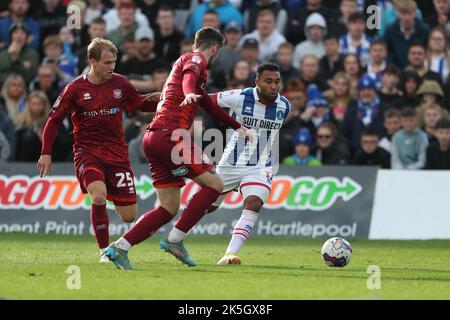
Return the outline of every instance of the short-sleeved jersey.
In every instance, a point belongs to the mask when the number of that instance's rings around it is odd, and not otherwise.
[[[161,100],[158,105],[157,112],[153,120],[148,127],[151,129],[159,129],[166,128],[172,130],[180,128],[187,129],[191,127],[197,108],[196,104],[187,106],[179,107],[185,98],[182,87],[183,73],[188,70],[195,72],[198,76],[195,93],[198,94],[203,94],[206,84],[207,76],[207,61],[203,54],[196,52],[191,52],[182,55],[174,64],[161,94]]]
[[[131,110],[139,107],[145,102],[146,98],[137,92],[126,78],[118,74],[113,73],[112,78],[102,84],[93,84],[88,80],[86,75],[78,77],[66,86],[55,102],[48,116],[61,123],[69,112],[74,127],[73,131],[74,139],[74,153],[76,157],[84,153],[88,153],[109,162],[128,162],[128,147],[124,135],[122,115],[123,110]]]
[[[233,90],[222,92],[217,95],[217,102],[221,107],[230,109],[230,115],[242,123],[242,125],[253,130],[256,136],[252,144],[240,132],[234,131],[228,141],[223,155],[219,163],[219,166],[247,167],[251,166],[262,167],[272,167],[274,158],[275,147],[277,147],[278,134],[281,127],[290,110],[290,104],[284,96],[279,95],[272,106],[265,105],[260,102],[256,88],[247,88],[243,90]]]

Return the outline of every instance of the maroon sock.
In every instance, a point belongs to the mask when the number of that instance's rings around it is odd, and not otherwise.
[[[190,200],[175,225],[176,228],[186,233],[205,215],[208,209],[217,199],[220,195],[220,192],[213,188],[208,186],[204,186]]]
[[[145,240],[151,236],[162,226],[172,220],[173,217],[171,215],[167,210],[162,207],[158,207],[141,216],[133,227],[125,233],[123,237],[132,245],[135,245]]]
[[[106,209],[106,204],[101,205],[91,204],[91,221],[94,231],[99,248],[102,249],[108,247],[109,243],[109,220],[108,215]]]

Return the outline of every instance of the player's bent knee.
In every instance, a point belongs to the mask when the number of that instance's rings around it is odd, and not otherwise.
[[[135,215],[131,215],[127,216],[121,216],[122,221],[126,223],[130,223],[134,222],[136,218]]]
[[[164,208],[167,211],[173,216],[174,216],[178,213],[179,209],[179,203],[178,205],[175,203],[161,203],[160,206]]]
[[[255,196],[248,196],[244,201],[244,209],[259,213],[260,210],[263,205],[263,202],[259,197]]]
[[[211,182],[209,186],[212,188],[213,188],[220,193],[222,193],[224,189],[224,185],[222,181],[219,176],[216,176]]]
[[[93,204],[98,205],[102,205],[106,204],[106,194],[100,194],[102,193],[97,194],[93,193],[95,194],[91,195],[92,201]]]

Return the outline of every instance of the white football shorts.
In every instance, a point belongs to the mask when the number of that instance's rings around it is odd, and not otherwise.
[[[217,166],[217,172],[220,176],[224,184],[224,191],[215,202],[212,206],[219,206],[230,191],[237,191],[241,193],[244,199],[252,195],[257,196],[265,203],[270,195],[273,176],[272,169],[269,167],[265,168],[245,167]]]

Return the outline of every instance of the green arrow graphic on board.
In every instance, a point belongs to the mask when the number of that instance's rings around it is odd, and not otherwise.
[[[300,209],[308,209],[314,211],[320,211],[329,208],[340,198],[345,202],[349,201],[362,191],[362,186],[358,183],[349,177],[345,177],[340,180],[334,177],[324,177],[320,178],[310,177],[301,177],[294,180],[286,203],[286,207],[291,210]]]
[[[155,193],[155,190],[151,181],[149,177],[143,175],[139,178],[135,178],[135,185],[136,191],[138,198],[144,200],[148,198],[154,193]],[[88,194],[85,200],[84,205],[87,209],[88,208],[90,207],[92,202],[90,197]],[[109,207],[113,207],[113,202],[111,201],[107,201],[108,208]]]

